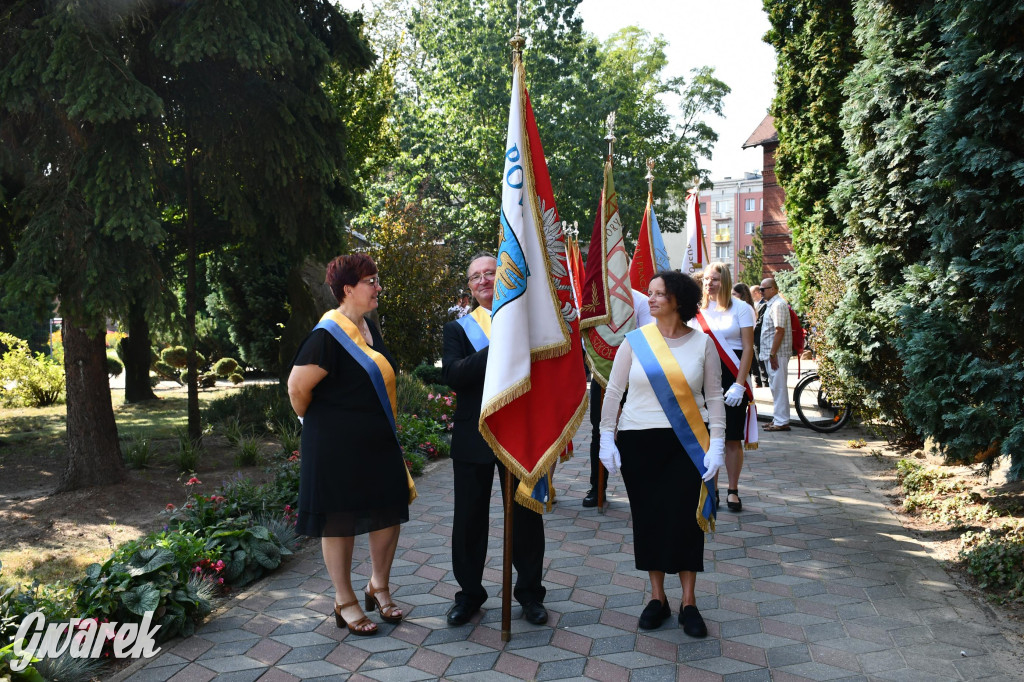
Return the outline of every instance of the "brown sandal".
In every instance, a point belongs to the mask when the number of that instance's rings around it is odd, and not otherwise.
[[[338,628],[347,627],[350,633],[359,636],[369,636],[376,635],[378,631],[376,624],[371,621],[368,617],[364,616],[358,620],[348,624],[341,614],[341,610],[347,608],[354,606],[358,606],[358,599],[339,606],[336,602],[334,613],[336,620],[336,625]],[[368,625],[373,625],[373,629],[363,629]]]
[[[390,623],[400,623],[403,618],[403,614],[395,615],[395,612],[401,610],[391,601],[383,605],[375,595],[381,592],[388,592],[390,598],[390,592],[388,584],[380,588],[373,588],[372,579],[368,582],[366,591],[364,592],[365,598],[365,609],[371,613],[376,607],[384,621]]]

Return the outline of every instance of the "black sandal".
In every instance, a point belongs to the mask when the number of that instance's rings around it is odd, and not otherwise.
[[[736,512],[742,511],[742,502],[738,495],[738,489],[727,489],[727,505],[730,510]],[[734,495],[737,497],[737,501],[735,503],[728,499],[728,495]]]

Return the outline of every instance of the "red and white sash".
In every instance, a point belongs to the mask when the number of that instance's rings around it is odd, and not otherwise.
[[[718,337],[715,331],[711,329],[702,313],[698,311],[696,318],[703,332],[711,337],[721,359],[734,377],[734,381],[738,381],[740,359],[732,349],[724,345]],[[750,450],[758,448],[759,432],[757,422],[757,416],[754,398],[748,375],[743,380],[743,385],[749,400],[744,433],[745,449]]]

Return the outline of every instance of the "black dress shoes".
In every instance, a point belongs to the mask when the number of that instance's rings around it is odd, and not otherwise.
[[[467,604],[456,602],[448,612],[446,617],[448,625],[453,626],[460,626],[466,624],[479,609],[479,607],[472,607]]]
[[[583,499],[582,504],[583,507],[596,507],[598,503],[598,495],[596,490],[591,489]]]
[[[538,625],[546,623],[548,619],[548,613],[545,607],[539,602],[529,602],[531,603],[522,604],[523,616],[530,624]]]
[[[678,620],[683,627],[684,633],[692,637],[699,638],[703,638],[707,636],[708,632],[705,622],[696,606],[688,605],[682,608],[679,615]]]
[[[644,609],[639,619],[638,626],[640,629],[649,630],[658,628],[671,614],[670,608],[667,599],[663,602],[653,598]]]

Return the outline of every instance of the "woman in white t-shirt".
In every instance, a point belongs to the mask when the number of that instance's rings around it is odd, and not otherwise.
[[[742,511],[742,502],[738,494],[738,482],[744,459],[743,445],[747,408],[749,400],[744,389],[753,359],[753,330],[755,319],[752,307],[732,297],[732,284],[730,272],[727,266],[721,263],[712,263],[703,272],[703,296],[701,312],[707,324],[724,348],[731,350],[738,361],[738,380],[726,362],[722,359],[722,386],[726,408],[726,468],[728,476],[727,505],[731,511]],[[700,329],[699,321],[693,320],[690,325]]]

